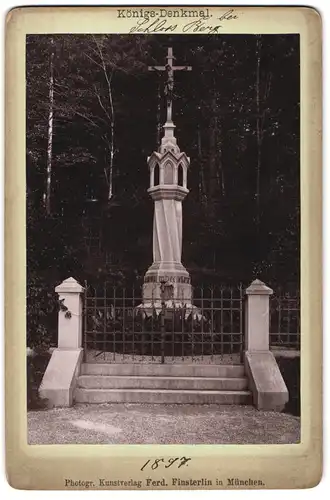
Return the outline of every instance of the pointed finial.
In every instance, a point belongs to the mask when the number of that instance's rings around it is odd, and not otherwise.
[[[83,287],[72,277],[70,277],[65,280],[59,285],[55,288],[55,292],[60,293],[80,293],[84,291],[84,287]]]
[[[246,290],[246,294],[249,295],[269,295],[273,294],[273,290],[265,285],[265,283],[258,279],[255,279],[251,284]]]

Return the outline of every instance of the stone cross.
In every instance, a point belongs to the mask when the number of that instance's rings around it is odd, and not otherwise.
[[[167,101],[167,122],[172,122],[172,102],[174,83],[174,71],[191,71],[193,67],[189,66],[174,66],[173,62],[175,58],[173,55],[173,51],[172,47],[168,47],[168,53],[166,59],[167,62],[165,66],[149,66],[148,69],[150,71],[167,71],[167,81],[165,85],[165,93]]]
[[[143,302],[139,307],[148,315],[152,315],[155,310],[159,312],[165,309],[184,308],[186,318],[192,313],[200,315],[192,300],[192,287],[189,273],[181,262],[182,250],[182,203],[189,191],[187,187],[187,176],[190,160],[185,152],[180,151],[174,132],[175,126],[172,120],[172,106],[174,71],[191,71],[191,66],[174,66],[173,50],[170,46],[166,59],[166,66],[150,66],[149,71],[162,71],[167,72],[167,81],[165,89],[167,104],[167,120],[163,127],[164,135],[157,151],[153,151],[147,161],[150,175],[150,186],[148,191],[154,203],[153,238],[153,262],[145,274],[143,289]]]

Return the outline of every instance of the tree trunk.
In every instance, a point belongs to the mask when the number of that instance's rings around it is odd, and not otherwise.
[[[218,164],[217,173],[217,181],[220,193],[223,197],[225,194],[225,181],[223,168],[222,161],[222,129],[221,118],[215,117],[216,140],[217,160],[217,166]]]
[[[216,158],[217,154],[216,149],[216,116],[215,118],[216,100],[214,96],[211,101],[211,105],[212,115],[210,124],[209,135],[209,190],[208,188],[210,200],[214,200],[213,199],[215,195],[216,181]]]
[[[158,86],[157,103],[157,138],[156,136],[157,144],[157,149],[160,145],[161,141],[161,92],[160,88],[161,86],[159,82]]]
[[[109,80],[108,78],[108,84],[109,100],[111,113],[110,132],[110,152],[109,175],[109,180],[108,199],[109,201],[112,197],[113,193],[113,175],[114,153],[114,129],[115,123],[114,110],[112,92],[111,82],[112,74]]]
[[[257,115],[256,126],[257,148],[257,160],[256,183],[256,221],[259,228],[260,222],[260,186],[261,164],[261,154],[262,138],[260,104],[260,70],[261,48],[261,42],[260,35],[257,35],[256,54],[257,59],[256,76],[256,107]]]
[[[205,185],[204,168],[204,164],[202,154],[201,132],[200,128],[198,125],[197,132],[197,141],[198,153],[199,175],[199,198],[202,203],[204,203],[205,199]]]
[[[103,105],[101,96],[99,96],[99,102],[108,119],[110,123],[110,138],[109,153],[110,157],[109,160],[108,175],[106,175],[106,179],[108,183],[108,200],[111,200],[113,193],[113,171],[115,150],[114,145],[115,118],[113,99],[112,90],[112,78],[114,73],[114,69],[111,70],[110,76],[109,77],[103,52],[103,46],[93,37],[95,43],[98,51],[103,71],[107,86],[109,106],[110,110],[110,115]]]
[[[55,53],[54,40],[55,39],[51,38],[50,43],[51,44],[50,49],[49,82],[49,103],[48,122],[47,139],[48,137],[47,146],[47,164],[46,187],[46,191],[44,195],[45,206],[47,215],[50,215],[51,211],[51,193],[52,171],[52,160],[53,138],[53,131],[54,109],[54,59]]]

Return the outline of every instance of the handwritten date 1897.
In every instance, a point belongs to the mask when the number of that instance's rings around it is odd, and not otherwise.
[[[182,458],[176,457],[178,458],[172,458],[166,459],[162,458],[156,459],[152,462],[150,459],[142,466],[140,470],[143,471],[147,466],[153,470],[157,469],[158,468],[161,463],[166,469],[170,467],[174,464],[176,464],[177,468],[179,468],[185,465],[187,466],[189,461],[191,460],[191,458],[181,457]]]

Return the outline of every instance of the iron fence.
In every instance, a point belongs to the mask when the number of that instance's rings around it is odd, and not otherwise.
[[[270,344],[272,348],[280,348],[300,350],[300,299],[299,292],[294,293],[284,292],[280,290],[271,297],[270,302]]]
[[[107,283],[96,287],[85,283],[86,291],[84,297],[83,326],[84,352],[93,351],[99,359],[118,362],[122,359],[135,362],[162,361],[180,360],[205,359],[216,362],[222,359],[241,361],[244,348],[244,318],[245,286],[194,287],[193,307],[181,307],[181,301],[167,300],[165,305],[170,307],[159,307],[159,303],[147,314],[143,314],[141,287],[131,288],[114,287]],[[270,299],[270,345],[272,349],[300,350],[300,296],[298,291],[275,289]],[[41,345],[45,336],[52,344],[57,345],[58,300],[57,293],[46,293],[47,287],[29,287],[27,291],[27,341],[29,346]]]
[[[192,303],[184,303],[180,300],[167,299],[165,292],[161,299],[144,308],[141,289],[112,287],[105,283],[102,289],[85,284],[84,323],[84,353],[94,352],[94,357],[102,356],[103,361],[119,362],[124,359],[134,362],[169,362],[177,360],[191,361],[205,359],[212,362],[224,356],[236,355],[239,362],[242,358],[244,344],[243,331],[243,307],[244,291],[242,286],[232,287],[222,287],[194,288],[194,298]]]
[[[126,288],[110,286],[107,282],[102,288],[85,284],[84,311],[84,353],[93,353],[94,359],[99,358],[112,362],[161,362],[207,360],[211,362],[220,362],[224,359],[242,363],[244,347],[244,315],[245,287],[241,286],[194,287],[194,297],[192,303],[182,304],[181,300],[168,299],[165,292],[161,301],[156,301],[144,309],[141,288]],[[299,293],[289,293],[278,290],[270,297],[270,345],[274,350],[278,348],[300,350],[300,300]]]

